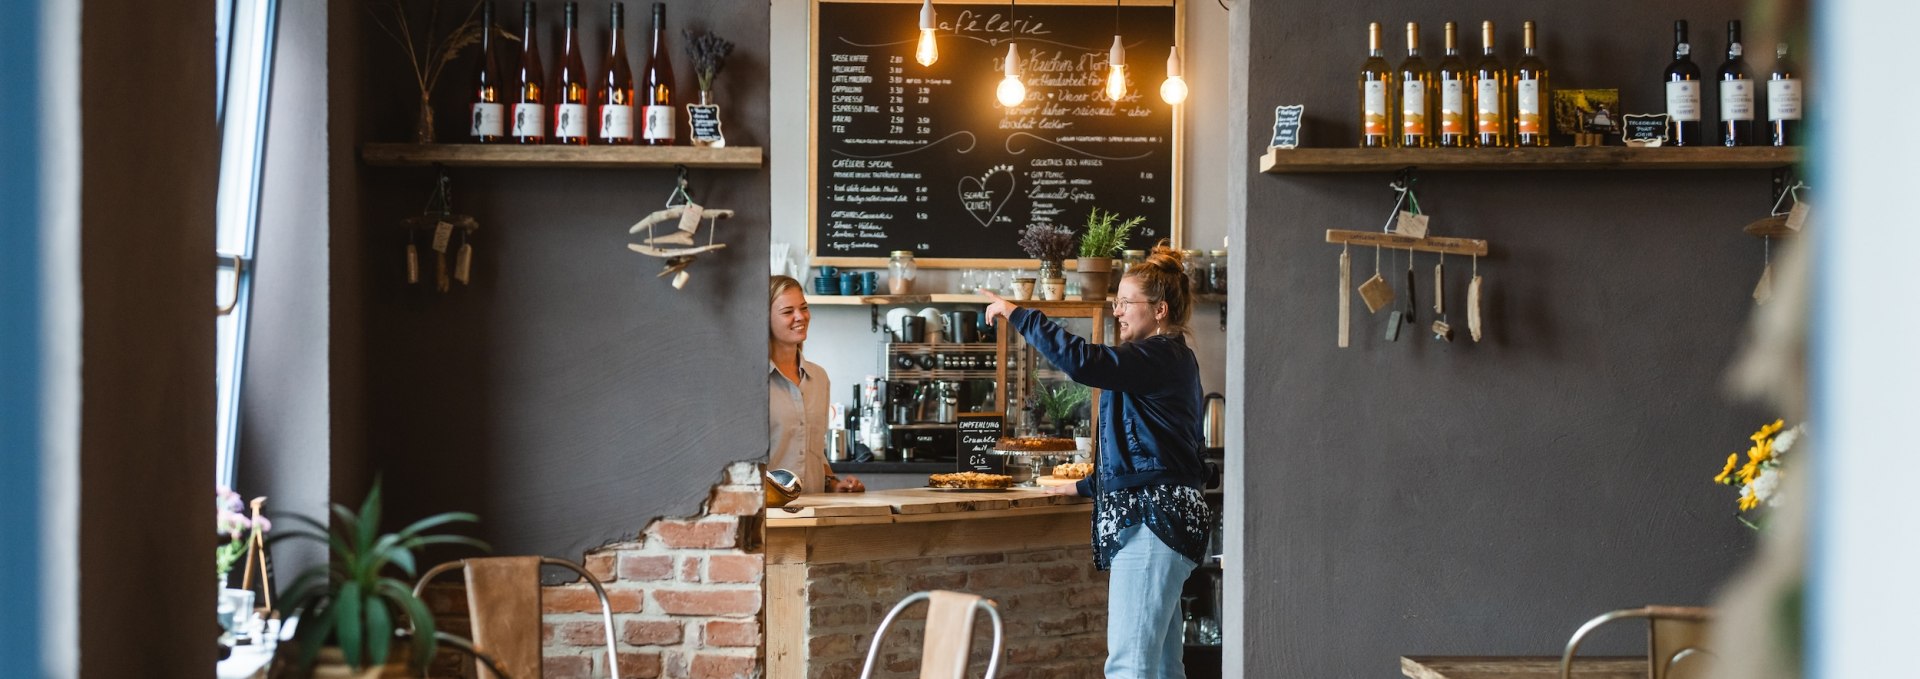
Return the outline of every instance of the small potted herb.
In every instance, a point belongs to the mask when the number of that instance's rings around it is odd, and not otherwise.
[[[1028,256],[1040,261],[1039,286],[1038,296],[1042,299],[1058,301],[1064,299],[1065,281],[1063,274],[1063,261],[1074,253],[1074,234],[1069,228],[1048,224],[1036,224],[1028,227],[1022,231],[1019,245]]]
[[[1083,300],[1095,301],[1104,300],[1108,290],[1114,256],[1121,252],[1134,228],[1144,221],[1144,217],[1136,217],[1122,221],[1116,213],[1105,212],[1093,207],[1088,218],[1085,229],[1080,238],[1076,268],[1082,277],[1081,296]]]

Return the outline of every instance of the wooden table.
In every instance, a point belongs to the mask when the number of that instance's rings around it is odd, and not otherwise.
[[[1561,656],[1402,656],[1401,672],[1411,679],[1560,679]],[[1572,676],[1576,679],[1646,679],[1649,672],[1648,659],[1642,656],[1615,657],[1581,657],[1574,660]]]

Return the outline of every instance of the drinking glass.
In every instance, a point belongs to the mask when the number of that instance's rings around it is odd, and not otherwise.
[[[977,284],[975,279],[977,274],[975,269],[961,269],[959,273],[959,280],[957,292],[961,294],[972,294]]]
[[[786,275],[789,271],[789,257],[790,247],[788,243],[780,241],[772,241],[770,245],[769,258],[770,274],[775,276]]]

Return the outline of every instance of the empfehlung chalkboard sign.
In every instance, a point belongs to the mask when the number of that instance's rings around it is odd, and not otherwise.
[[[990,452],[1000,437],[1004,419],[1001,413],[964,413],[957,416],[957,471],[970,471],[997,474],[1003,473],[1005,458]]]
[[[1021,228],[1047,222],[1081,229],[1091,208],[1147,218],[1131,242],[1138,246],[1178,236],[1178,109],[1158,95],[1179,21],[1169,0],[1126,0],[1123,6],[1082,4],[936,4],[938,61],[926,67],[916,61],[920,2],[814,2],[810,192],[810,252],[815,264],[879,267],[893,250],[913,250],[920,266],[976,266],[1028,259],[1017,244]],[[1021,105],[1005,108],[995,99],[1009,40],[1013,40],[1027,97]],[[1104,95],[1116,19],[1126,52],[1127,96],[1115,103]]]

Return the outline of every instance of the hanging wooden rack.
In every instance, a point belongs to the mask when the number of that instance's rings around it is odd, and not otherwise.
[[[1364,231],[1329,229],[1326,233],[1326,243],[1359,245],[1467,256],[1486,256],[1488,252],[1488,241],[1476,239],[1441,237],[1431,237],[1419,238],[1375,231]]]

